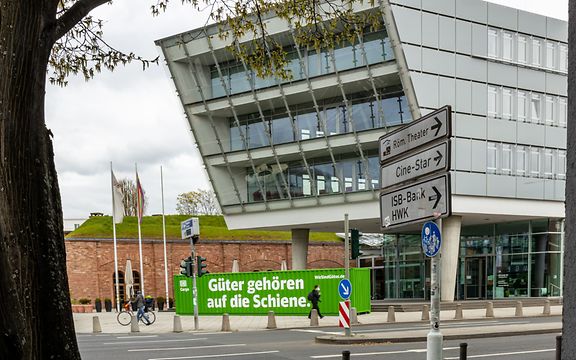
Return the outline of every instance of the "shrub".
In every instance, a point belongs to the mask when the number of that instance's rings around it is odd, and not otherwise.
[[[81,304],[84,305],[91,304],[91,300],[87,298],[81,298],[77,301]]]
[[[165,303],[165,298],[161,296],[159,296],[156,298],[156,302],[159,303]]]

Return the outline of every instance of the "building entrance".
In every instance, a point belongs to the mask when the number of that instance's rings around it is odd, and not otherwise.
[[[465,257],[465,278],[464,295],[465,299],[483,299],[492,298],[493,286],[493,280],[492,257]]]

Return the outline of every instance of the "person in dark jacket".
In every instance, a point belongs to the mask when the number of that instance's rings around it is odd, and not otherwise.
[[[142,291],[138,291],[137,294],[135,302],[136,302],[137,314],[137,321],[140,321],[142,317],[146,320],[145,323],[146,325],[150,325],[150,321],[148,317],[145,313],[145,302],[144,297],[141,292]]]
[[[320,299],[321,295],[320,293],[320,289],[319,285],[315,285],[313,290],[308,294],[308,299],[312,304],[312,308],[310,312],[309,313],[308,318],[311,318],[311,313],[312,309],[316,309],[319,317],[321,318],[325,317],[321,314],[318,304],[321,300]]]

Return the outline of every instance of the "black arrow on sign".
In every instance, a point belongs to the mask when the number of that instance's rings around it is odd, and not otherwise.
[[[429,201],[431,201],[435,200],[435,202],[433,206],[433,209],[437,209],[436,208],[439,202],[442,197],[441,193],[438,190],[435,186],[432,186],[432,188],[435,193],[435,195],[429,197]]]
[[[439,165],[443,157],[443,156],[441,152],[437,150],[437,154],[438,154],[434,159],[437,163],[436,162],[436,166],[440,166]]]
[[[436,122],[437,123],[432,126],[431,125],[431,130],[436,130],[434,136],[437,136],[442,126],[442,123],[435,115],[434,119]]]

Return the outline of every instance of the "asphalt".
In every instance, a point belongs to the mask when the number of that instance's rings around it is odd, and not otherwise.
[[[455,310],[441,311],[441,323],[477,321],[478,325],[465,328],[451,328],[441,329],[445,340],[452,340],[466,338],[491,337],[551,333],[560,333],[562,329],[562,323],[559,317],[562,313],[562,305],[550,306],[551,316],[543,315],[543,307],[524,307],[522,317],[515,317],[515,308],[494,308],[494,318],[485,318],[485,309],[463,309],[463,320],[455,320]],[[409,331],[405,329],[395,330],[391,328],[384,332],[375,332],[367,334],[354,334],[350,337],[330,334],[317,336],[315,341],[325,343],[345,344],[364,343],[382,343],[415,342],[426,341],[426,337],[429,331],[426,327],[419,326]],[[116,312],[106,313],[74,313],[75,330],[79,334],[93,333],[94,316],[98,319],[102,332],[113,334],[131,333],[131,326],[122,326],[116,321]],[[304,316],[276,316],[276,324],[278,329],[294,329],[299,328],[316,329],[320,334],[323,327],[333,327],[338,325],[338,316],[326,316],[319,320],[319,327],[310,327],[310,320]],[[181,323],[183,332],[199,333],[221,332],[223,316],[199,316],[199,330],[194,330],[194,320],[192,316],[180,316]],[[268,316],[230,316],[230,323],[231,331],[265,331],[268,323]],[[139,325],[138,334],[151,334],[172,333],[174,329],[175,312],[156,312],[157,318],[155,323],[149,326]],[[422,312],[396,312],[395,317],[395,324],[426,324],[429,322],[421,320]],[[391,324],[387,322],[388,313],[374,312],[369,314],[358,315],[359,325]],[[482,322],[482,320],[507,319],[512,318],[516,319],[533,318],[533,317],[547,318],[551,320],[535,323],[526,322],[521,324],[491,325],[490,321]],[[352,328],[361,329],[361,326]]]

